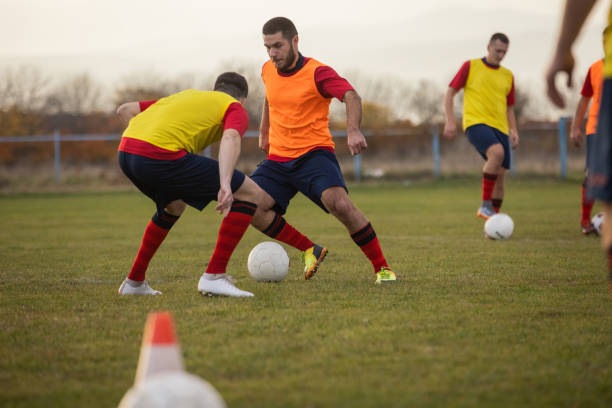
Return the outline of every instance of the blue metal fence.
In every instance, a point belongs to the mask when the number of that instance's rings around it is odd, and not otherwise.
[[[52,142],[54,145],[54,176],[56,181],[59,182],[61,178],[61,143],[69,141],[106,141],[121,140],[121,134],[81,134],[61,135],[57,129],[52,135],[24,136],[0,137],[0,143],[45,142]],[[562,117],[558,122],[557,127],[559,151],[560,175],[563,179],[567,177],[567,123],[570,118],[566,117]],[[439,178],[441,174],[440,131],[438,126],[434,126],[430,129],[433,157],[433,167],[432,171],[435,178]],[[360,182],[362,178],[362,159],[361,155],[354,155],[353,160],[355,181]],[[375,133],[378,135],[395,135],[404,134],[406,130],[387,130]],[[346,137],[346,131],[332,131],[332,136],[342,137]],[[243,137],[258,137],[258,131],[247,131]],[[515,173],[514,159],[514,155],[511,151],[511,173]],[[204,156],[211,157],[211,150],[209,145],[204,151]],[[363,132],[366,137],[374,135],[374,133],[367,130]]]

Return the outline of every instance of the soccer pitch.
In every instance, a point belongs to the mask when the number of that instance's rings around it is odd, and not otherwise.
[[[483,239],[483,221],[474,216],[480,199],[480,182],[476,177],[427,183],[350,185],[351,196],[372,222],[387,258],[400,280],[394,285],[375,286],[371,267],[339,222],[300,196],[293,201],[287,215],[288,221],[331,251],[313,281],[303,281],[298,251],[287,247],[291,260],[289,277],[277,284],[258,283],[248,276],[246,261],[251,247],[269,238],[250,228],[230,261],[229,270],[240,288],[256,293],[249,299],[203,297],[196,290],[198,280],[212,252],[221,219],[210,206],[201,213],[189,208],[170,234],[151,263],[147,277],[153,287],[165,293],[157,297],[119,297],[116,292],[137,251],[145,227],[154,210],[152,202],[135,192],[54,194],[0,196],[0,209],[4,220],[0,238],[0,407],[115,407],[134,379],[146,315],[151,311],[172,311],[187,370],[206,379],[221,393],[229,407],[517,407],[612,407],[612,301],[609,296],[604,258],[597,239],[579,233],[579,181],[533,180],[508,177],[503,211],[512,215],[516,227],[511,240],[500,242]]]

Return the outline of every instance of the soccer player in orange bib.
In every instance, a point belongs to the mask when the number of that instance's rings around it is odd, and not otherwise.
[[[612,295],[612,221],[612,167],[612,3],[608,15],[608,24],[604,34],[605,51],[603,77],[603,83],[597,129],[588,160],[589,166],[588,170],[589,174],[588,193],[590,197],[601,200],[603,206],[604,220],[602,227],[602,246],[606,252],[610,294]],[[568,75],[567,84],[571,87],[574,62],[572,47],[583,24],[597,0],[566,0],[562,21],[561,29],[554,54],[546,75],[547,87],[547,93],[552,102],[559,107],[564,107],[565,101],[557,89],[555,80],[559,72],[564,72]]]
[[[587,235],[595,232],[595,229],[591,222],[591,212],[594,202],[587,194],[589,158],[596,135],[598,117],[602,92],[603,81],[604,59],[599,59],[590,66],[581,90],[581,97],[577,105],[574,117],[572,123],[570,137],[575,146],[580,147],[583,141],[582,124],[587,108],[590,104],[586,126],[586,156],[585,177],[582,184],[581,193],[581,217],[580,224],[582,234]],[[604,38],[604,49],[605,47],[605,36]]]
[[[385,259],[375,232],[371,224],[365,216],[351,201],[334,152],[335,147],[328,125],[329,105],[333,97],[345,103],[347,119],[347,143],[352,156],[361,153],[368,145],[359,127],[361,119],[361,99],[351,85],[330,67],[312,58],[304,57],[298,50],[298,35],[294,24],[287,18],[276,16],[263,25],[263,41],[270,58],[262,67],[262,77],[266,91],[260,128],[260,148],[268,154],[267,159],[259,165],[251,177],[265,192],[263,200],[259,204],[258,215],[252,222],[258,229],[266,231],[275,228],[278,223],[275,219],[285,213],[291,199],[299,191],[325,211],[330,213],[345,225],[353,240],[372,263],[377,283],[395,282],[396,277]],[[328,251],[324,248],[316,246],[305,254],[317,260]],[[311,277],[316,270],[311,274],[305,271],[306,280]]]
[[[251,292],[238,290],[226,274],[226,267],[232,253],[252,220],[263,191],[248,177],[234,169],[240,150],[241,139],[248,126],[248,114],[242,105],[246,100],[248,89],[247,81],[239,74],[230,72],[218,76],[213,91],[186,90],[155,101],[129,102],[118,107],[118,115],[129,125],[123,134],[118,153],[120,168],[139,190],[155,202],[157,210],[145,230],[141,245],[131,270],[119,289],[120,295],[156,295],[162,293],[151,288],[145,278],[149,262],[188,204],[201,211],[211,200],[218,200],[216,210],[225,214],[219,230],[215,249],[208,265],[198,284],[198,290],[204,294],[243,297],[254,296]],[[278,223],[283,224],[285,233],[277,238],[307,246],[314,244],[279,217]],[[204,148],[220,140],[219,161],[197,155]]]
[[[452,140],[458,133],[453,108],[453,99],[460,89],[464,88],[463,128],[470,142],[485,160],[482,178],[482,203],[477,212],[477,216],[486,219],[499,212],[504,198],[504,179],[505,171],[510,168],[510,149],[518,147],[519,139],[514,111],[514,79],[511,71],[500,65],[508,49],[509,38],[503,33],[496,33],[491,36],[487,49],[487,54],[484,58],[470,60],[464,63],[450,84],[444,100],[446,121],[443,136]]]

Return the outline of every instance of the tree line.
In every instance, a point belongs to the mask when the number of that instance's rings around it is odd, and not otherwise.
[[[185,74],[174,77],[165,77],[155,73],[137,72],[127,75],[111,86],[102,83],[88,73],[77,73],[61,78],[54,78],[37,67],[8,67],[0,71],[0,136],[48,134],[59,128],[63,133],[120,133],[123,127],[114,114],[115,107],[126,101],[156,99],[189,88],[208,90],[212,88],[216,74]],[[410,81],[389,77],[371,77],[356,71],[343,74],[362,96],[363,104],[362,128],[393,128],[435,124],[443,121],[443,98],[447,87],[431,80]],[[265,92],[261,82],[259,66],[224,64],[218,71],[238,71],[248,79],[250,91],[246,106],[250,119],[250,129],[257,129]],[[539,103],[529,91],[517,87],[515,112],[519,118],[537,115],[540,111],[533,111]],[[344,106],[336,101],[332,105],[330,117],[332,126],[342,128],[344,123]],[[460,115],[461,104],[457,104],[457,115]]]

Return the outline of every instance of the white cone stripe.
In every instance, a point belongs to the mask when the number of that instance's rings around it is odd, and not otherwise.
[[[141,350],[135,382],[137,384],[149,377],[164,371],[184,371],[184,365],[179,346],[175,344],[165,345],[143,346]]]

